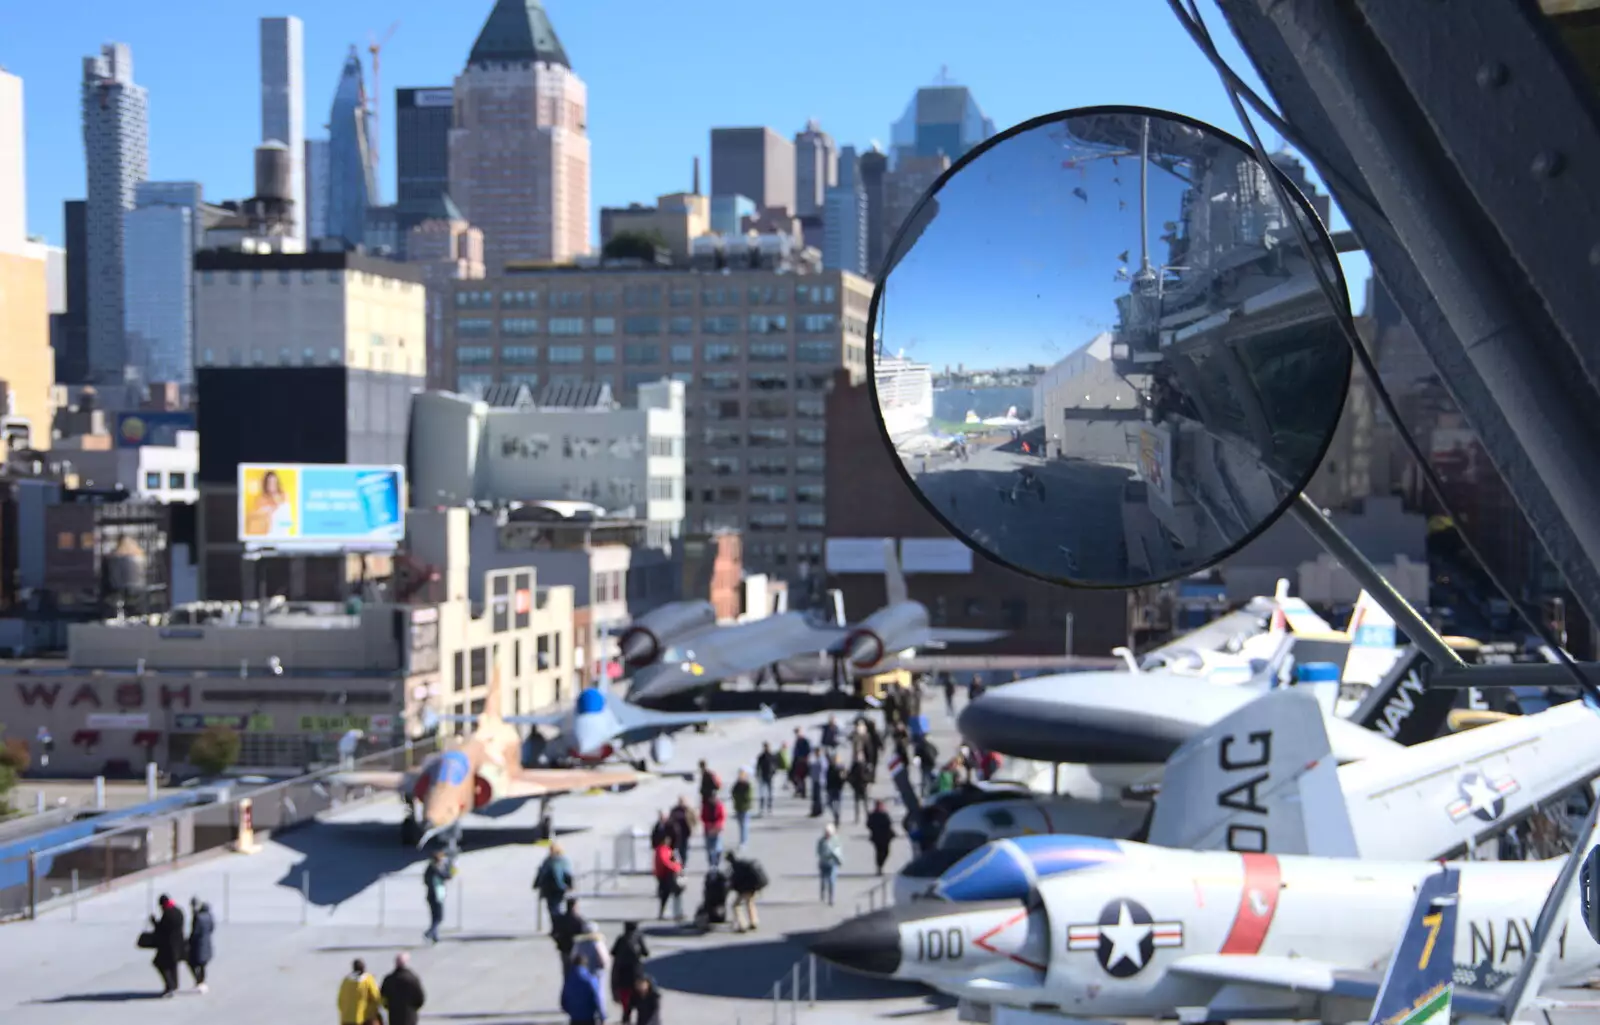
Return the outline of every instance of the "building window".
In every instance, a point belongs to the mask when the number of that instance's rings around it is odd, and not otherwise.
[[[527,309],[536,308],[539,304],[539,292],[530,290],[502,291],[500,304],[503,309]]]
[[[571,336],[585,334],[585,318],[579,317],[558,317],[549,319],[548,328],[550,335]]]
[[[703,435],[706,446],[716,448],[730,448],[739,447],[743,440],[740,432],[734,428],[719,428],[709,427],[704,429]]]
[[[748,409],[750,418],[767,420],[774,419],[786,419],[789,415],[789,403],[787,398],[768,398],[751,399]]]
[[[168,488],[176,490],[183,490],[187,488],[187,474],[183,472],[168,472]]]
[[[638,387],[643,384],[655,383],[663,379],[663,375],[658,371],[636,371],[623,374],[623,392],[631,401]]]
[[[692,306],[694,299],[693,289],[688,287],[673,287],[670,292],[669,302],[672,307],[683,307]]]
[[[737,350],[735,346],[725,343],[709,343],[703,346],[702,354],[704,361],[708,363],[720,363],[733,362],[737,356]]]
[[[580,290],[561,290],[552,294],[551,301],[553,307],[561,309],[574,309],[583,308],[587,298],[586,293]]]
[[[592,333],[596,335],[611,335],[615,334],[616,328],[616,322],[615,317],[605,316],[593,318],[593,322]]]
[[[625,317],[623,321],[623,329],[625,334],[632,335],[659,335],[662,329],[661,317],[652,315],[638,315]]]
[[[702,318],[702,333],[712,335],[730,335],[736,333],[739,327],[739,318],[735,316],[723,315],[725,316],[711,316]]]
[[[803,529],[823,529],[826,524],[826,513],[819,510],[802,510],[797,512],[796,519],[797,526]]]
[[[599,310],[603,309],[608,310],[616,308],[617,298],[615,290],[595,291],[592,296],[592,304],[594,309]]]
[[[470,687],[476,689],[486,685],[488,678],[488,650],[482,646],[471,650],[470,655]]]
[[[787,390],[789,386],[789,374],[781,372],[761,371],[751,371],[748,375],[749,385],[752,390],[767,391],[780,391]]]
[[[481,290],[466,290],[455,293],[454,301],[457,309],[488,309],[494,307],[494,296],[492,292]]]
[[[710,391],[737,391],[739,387],[739,376],[736,372],[720,371],[705,372],[701,377],[700,385],[703,390]]]
[[[500,353],[500,359],[502,363],[516,365],[529,365],[537,362],[539,351],[537,346],[523,345],[502,346]]]
[[[797,374],[795,381],[795,390],[814,392],[827,392],[831,384],[831,374],[811,374]]]
[[[580,346],[558,345],[549,347],[547,355],[549,363],[556,364],[567,364],[582,363],[584,355],[584,349]]]
[[[292,362],[291,349],[284,347],[280,349],[280,366],[289,366]]]
[[[502,335],[523,337],[537,335],[540,330],[540,322],[537,318],[515,317],[501,318],[500,329]]]
[[[789,442],[789,430],[784,427],[753,427],[748,431],[749,446],[754,447],[779,447],[786,446]]]
[[[752,475],[763,476],[786,476],[788,472],[788,457],[780,455],[758,455],[751,457],[748,463],[749,471]]]
[[[514,385],[523,385],[536,390],[540,379],[539,373],[519,372],[505,375],[506,383]]]
[[[814,447],[822,447],[825,443],[825,427],[799,427],[796,431],[796,437],[799,444]]]
[[[659,285],[625,286],[623,294],[623,302],[625,307],[630,309],[655,308],[660,305],[660,296],[661,290]]]
[[[819,305],[834,302],[836,295],[834,286],[811,285],[795,287],[795,303],[802,305]]]
[[[779,504],[788,502],[788,489],[786,485],[770,484],[758,484],[750,486],[748,493],[749,500],[753,503],[770,504]]]
[[[750,286],[747,294],[748,304],[753,305],[780,305],[788,302],[788,293],[787,286],[781,285],[769,285],[765,286]]]
[[[747,331],[752,334],[759,334],[782,333],[788,331],[787,317],[782,314],[750,314],[747,319]]]
[[[458,693],[464,691],[466,687],[465,660],[463,651],[456,651],[453,656],[452,675],[452,690]]]
[[[213,349],[207,348],[203,350],[202,365],[212,365],[214,361]]]
[[[751,514],[748,519],[749,525],[752,530],[758,532],[782,532],[788,529],[789,515],[787,511],[759,511]]]
[[[799,502],[804,502],[811,505],[821,505],[823,498],[823,486],[819,484],[803,484],[794,489],[794,501]]]
[[[796,416],[807,419],[823,419],[825,415],[825,399],[809,396],[800,396],[795,401],[795,412]]]
[[[458,337],[487,337],[492,333],[493,321],[487,318],[458,318],[456,322],[456,333]]]
[[[669,358],[672,363],[687,364],[694,362],[694,351],[692,345],[682,344],[676,344],[669,347]]]
[[[608,365],[616,363],[616,350],[615,345],[596,345],[592,350],[593,362],[598,365]]]
[[[456,363],[463,366],[492,364],[494,360],[494,349],[489,346],[459,346],[456,351]]]
[[[804,454],[795,456],[795,467],[796,473],[808,474],[812,473],[819,474],[824,472],[824,457],[820,455],[809,455]]]
[[[457,374],[457,386],[456,390],[459,394],[476,399],[481,398],[487,389],[494,384],[494,376],[487,374],[467,374]]]
[[[738,457],[722,456],[714,456],[707,459],[707,466],[710,474],[716,476],[731,476],[739,473],[741,462]]]
[[[780,362],[787,361],[789,357],[789,347],[787,342],[762,341],[750,342],[748,350],[748,360],[752,362]]]
[[[670,334],[681,336],[692,335],[694,331],[694,318],[685,316],[675,316],[670,318],[669,327]]]
[[[837,318],[832,314],[805,314],[798,318],[798,329],[804,333],[825,333],[837,330]]]
[[[159,490],[161,486],[161,474],[158,472],[147,472],[144,476],[144,487],[148,490]]]
[[[315,350],[310,347],[306,347],[302,353],[302,363],[308,366],[314,364],[315,360]]]
[[[649,492],[648,496],[650,500],[661,501],[669,501],[679,497],[676,478],[666,477],[651,477],[648,481]]]
[[[713,420],[736,420],[740,418],[740,402],[736,399],[716,399],[704,401],[703,406],[704,413],[707,418]]]
[[[623,345],[623,362],[628,365],[651,365],[660,362],[660,346],[656,344],[640,343]]]
[[[701,300],[703,306],[734,306],[739,305],[741,298],[740,291],[737,287],[726,286],[722,287],[706,288],[702,290]]]
[[[829,341],[801,340],[797,345],[797,360],[801,362],[818,363],[831,363],[840,361],[840,346],[837,342]]]

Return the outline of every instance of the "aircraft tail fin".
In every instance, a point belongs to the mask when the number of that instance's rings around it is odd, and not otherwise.
[[[1369,691],[1349,717],[1351,721],[1406,746],[1434,739],[1445,731],[1450,713],[1463,691],[1427,686],[1433,670],[1431,662],[1415,647],[1402,648],[1385,674]]]
[[[1459,871],[1447,868],[1422,880],[1403,936],[1390,963],[1374,1007],[1371,1025],[1448,1025],[1451,1021],[1459,880]]]
[[[501,720],[504,714],[502,692],[502,679],[500,671],[497,665],[491,665],[487,687],[485,693],[482,712],[478,717],[479,723]]]
[[[1398,658],[1396,625],[1392,617],[1363,589],[1352,612],[1346,633],[1350,640],[1340,681],[1347,683],[1375,685],[1395,663]]]
[[[891,538],[884,538],[884,568],[887,604],[892,605],[908,601],[909,592],[897,553],[895,540]]]
[[[1280,635],[1288,632],[1288,624],[1285,603],[1289,599],[1288,589],[1289,585],[1287,579],[1280,578],[1276,584],[1273,599],[1273,610],[1270,622],[1269,633],[1274,636]]]
[[[1336,857],[1359,856],[1319,700],[1301,687],[1271,690],[1187,741],[1167,762],[1149,833],[1150,844],[1175,848]]]
[[[838,589],[832,589],[827,592],[830,599],[830,606],[833,617],[833,624],[837,627],[844,627],[848,624],[842,591]]]

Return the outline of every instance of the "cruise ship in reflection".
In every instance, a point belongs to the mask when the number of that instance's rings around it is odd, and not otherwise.
[[[875,362],[875,388],[883,420],[890,438],[896,444],[928,433],[934,410],[933,378],[930,366],[911,361],[902,356],[879,355]]]

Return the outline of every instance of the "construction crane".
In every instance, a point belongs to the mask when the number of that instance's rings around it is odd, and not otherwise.
[[[369,32],[368,50],[371,64],[372,93],[369,98],[370,108],[371,137],[368,142],[371,151],[374,177],[378,177],[380,128],[379,117],[381,102],[380,55],[383,47],[392,37],[400,26],[400,22],[396,21],[379,37]]]

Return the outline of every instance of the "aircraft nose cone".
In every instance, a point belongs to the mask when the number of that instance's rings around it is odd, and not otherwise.
[[[655,645],[653,638],[648,634],[641,632],[634,632],[623,637],[619,644],[619,652],[624,662],[631,664],[642,662],[650,656]]]
[[[900,930],[894,911],[891,907],[849,920],[810,939],[809,946],[811,952],[824,959],[860,973],[889,977],[898,973],[902,960]]]

